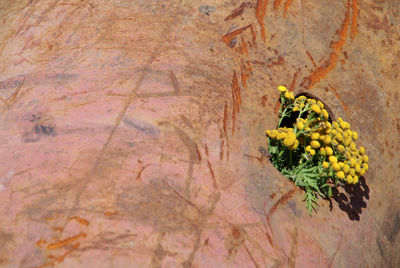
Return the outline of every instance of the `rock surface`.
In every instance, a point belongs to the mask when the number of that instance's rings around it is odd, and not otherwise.
[[[0,174],[0,266],[5,267],[210,267],[400,267],[400,213],[398,176],[400,169],[399,147],[400,143],[399,91],[400,55],[400,2],[396,0],[332,1],[306,0],[254,0],[246,2],[227,0],[188,1],[126,0],[101,1],[55,0],[2,0],[0,4]],[[350,189],[331,202],[321,201],[318,213],[310,217],[305,210],[301,192],[279,173],[257,149],[266,145],[265,130],[274,127],[277,121],[277,86],[283,83],[296,93],[307,92],[323,100],[335,116],[341,116],[350,122],[370,156],[370,169],[360,186]]]

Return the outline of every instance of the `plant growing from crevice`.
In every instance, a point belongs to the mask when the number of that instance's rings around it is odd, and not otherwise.
[[[276,129],[266,131],[271,162],[283,175],[293,181],[295,185],[299,187],[305,191],[304,201],[309,214],[316,210],[318,197],[329,199],[332,195],[332,188],[342,186],[346,184],[357,184],[359,180],[368,170],[368,157],[363,146],[357,148],[355,143],[358,138],[357,132],[351,130],[350,124],[339,117],[337,121],[331,121],[323,103],[318,100],[304,96],[295,97],[285,86],[279,86],[281,106],[279,112],[279,119]]]

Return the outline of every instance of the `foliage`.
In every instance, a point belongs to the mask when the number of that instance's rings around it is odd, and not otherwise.
[[[271,155],[271,163],[284,175],[305,191],[305,204],[309,214],[316,209],[318,197],[327,198],[332,197],[332,187],[342,186],[346,183],[351,184],[358,184],[360,176],[364,175],[368,169],[368,157],[363,146],[356,147],[355,142],[358,138],[357,131],[352,131],[349,123],[340,118],[336,121],[330,121],[329,114],[322,102],[304,96],[294,97],[293,93],[288,91],[286,87],[280,85],[279,89],[280,93],[281,107],[279,113],[279,121],[276,129],[266,131],[268,139],[268,150]]]

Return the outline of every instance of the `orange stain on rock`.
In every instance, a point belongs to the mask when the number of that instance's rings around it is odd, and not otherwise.
[[[256,17],[261,29],[261,33],[264,43],[266,40],[265,26],[263,20],[266,13],[266,9],[268,2],[268,0],[257,0],[256,11]]]
[[[80,233],[80,234],[73,236],[55,243],[52,243],[47,246],[47,249],[50,250],[57,249],[65,246],[75,241],[80,238],[86,238],[86,233]]]
[[[108,211],[103,213],[105,214],[103,215],[107,216],[111,216],[118,215],[118,212],[112,212]]]
[[[357,33],[357,26],[358,8],[358,1],[356,0],[352,0],[352,14],[351,31],[350,36],[353,41]]]
[[[313,70],[309,76],[304,79],[302,85],[307,82],[308,84],[304,87],[308,89],[311,88],[322,79],[333,69],[334,69],[338,61],[339,55],[344,46],[346,42],[347,34],[350,22],[350,0],[349,0],[347,5],[347,9],[345,14],[345,18],[338,32],[339,40],[331,43],[332,52],[329,55],[329,60],[325,61],[323,65],[318,67]]]
[[[245,8],[251,5],[248,3],[242,3],[240,7],[232,11],[232,13],[223,20],[225,21],[230,20],[234,18],[243,14]]]
[[[284,17],[286,17],[287,12],[289,8],[293,1],[294,0],[288,0],[285,2],[284,9]]]
[[[236,71],[234,71],[231,87],[232,91],[232,103],[233,107],[232,116],[232,135],[234,132],[236,121],[236,115],[239,111],[240,110],[241,98],[240,88],[238,80],[236,73]]]
[[[89,221],[83,218],[81,218],[77,216],[74,216],[70,218],[71,221],[74,220],[80,223],[80,224],[88,226],[89,225]]]
[[[36,245],[40,246],[46,243],[46,240],[38,240],[36,243]]]
[[[282,2],[282,0],[275,0],[273,5],[273,9],[276,10],[278,9]]]
[[[250,28],[252,29],[252,24],[250,24],[248,25],[243,27],[239,29],[238,29],[226,34],[222,37],[222,41],[228,46],[230,47],[230,44],[233,38],[240,34],[246,30]]]

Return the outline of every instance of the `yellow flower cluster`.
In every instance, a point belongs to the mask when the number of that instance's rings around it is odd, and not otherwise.
[[[279,90],[286,101],[289,101],[288,109],[299,114],[292,128],[283,127],[273,130],[267,130],[266,133],[270,139],[281,141],[288,149],[293,151],[301,145],[304,146],[306,152],[312,156],[318,154],[322,162],[322,167],[331,171],[338,178],[345,181],[350,184],[355,184],[359,182],[359,177],[364,175],[368,170],[368,157],[365,153],[365,149],[361,146],[357,148],[355,142],[358,138],[357,132],[351,130],[350,124],[341,118],[331,123],[329,121],[329,113],[325,108],[323,103],[314,99],[301,96],[294,98],[293,93],[288,91],[286,87],[280,85]]]
[[[320,147],[320,154],[325,156],[325,161],[321,164],[324,168],[333,170],[338,178],[346,181],[347,183],[354,184],[358,183],[359,177],[364,175],[368,170],[368,164],[369,158],[365,153],[365,149],[362,145],[357,149],[355,142],[358,138],[358,135],[356,131],[352,131],[349,123],[340,118],[336,121],[333,121],[332,124],[327,125],[320,137],[326,147]]]
[[[283,144],[290,150],[295,150],[299,145],[299,141],[296,137],[296,135],[293,131],[293,128],[290,128],[282,127],[277,129],[271,130],[267,130],[266,133],[271,139],[282,140],[283,140]]]

